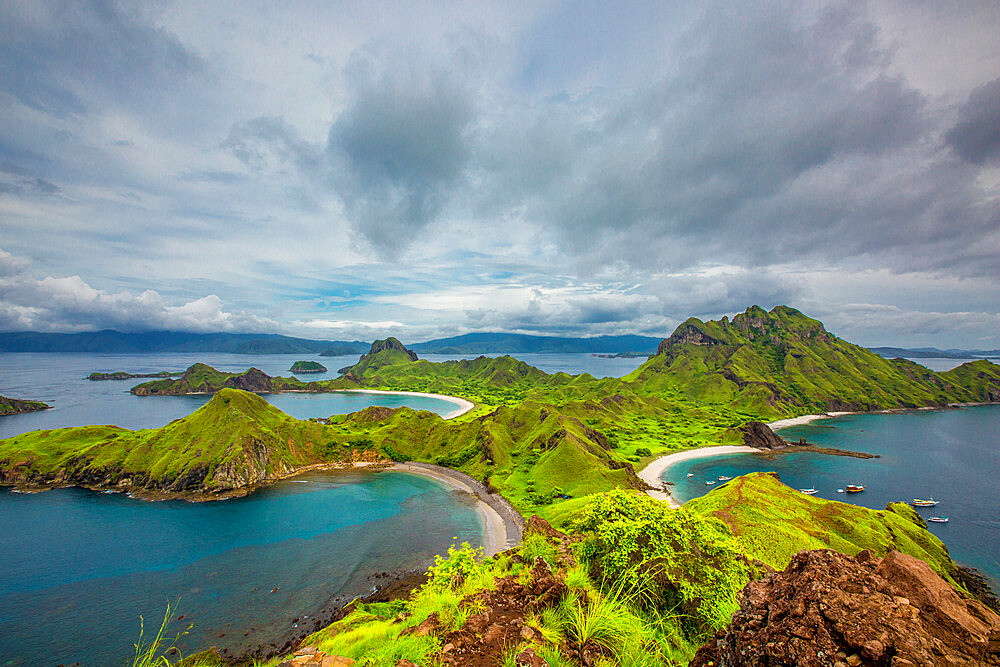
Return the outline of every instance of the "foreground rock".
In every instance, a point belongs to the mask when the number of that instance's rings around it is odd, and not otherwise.
[[[977,601],[963,598],[921,560],[894,551],[879,560],[866,550],[853,557],[826,550],[799,552],[784,571],[773,573],[743,589],[741,608],[734,614],[730,626],[700,648],[690,666],[694,667],[721,666],[732,667],[778,665],[797,665],[801,667],[847,667],[868,666],[905,667],[953,665],[1000,665],[1000,617]]]
[[[16,399],[0,396],[0,415],[10,415],[49,409],[51,406],[43,402]]]

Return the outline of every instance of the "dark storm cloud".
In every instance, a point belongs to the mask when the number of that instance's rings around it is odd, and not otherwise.
[[[977,165],[1000,161],[1000,78],[972,91],[967,101],[959,110],[959,119],[946,135],[946,142],[962,159]]]
[[[348,106],[337,118],[331,127],[328,144],[334,171],[334,181],[359,231],[377,251],[391,254],[402,247],[441,212],[461,177],[469,156],[463,133],[472,118],[472,104],[468,92],[449,70],[411,55],[387,68],[381,68],[369,60],[356,61],[349,70],[352,97]]]
[[[637,266],[649,267],[657,258],[671,266],[682,266],[708,254],[736,261],[773,262],[787,249],[806,250],[788,241],[797,234],[809,237],[851,233],[851,243],[839,245],[841,256],[857,252],[857,235],[870,236],[865,203],[849,190],[835,200],[823,196],[822,185],[809,180],[824,171],[826,179],[850,179],[853,171],[892,153],[899,155],[920,138],[928,123],[923,98],[903,81],[884,72],[885,55],[877,48],[872,27],[849,13],[828,14],[801,25],[785,13],[765,12],[759,15],[732,12],[711,17],[688,37],[688,56],[677,77],[669,77],[618,108],[607,109],[598,132],[592,133],[588,160],[567,166],[572,178],[560,184],[565,196],[544,214],[558,221],[566,243],[584,253],[598,239]],[[826,200],[809,216],[786,217],[787,204],[814,197]],[[903,241],[917,231],[904,219],[909,207],[895,205],[902,210],[893,233]]]

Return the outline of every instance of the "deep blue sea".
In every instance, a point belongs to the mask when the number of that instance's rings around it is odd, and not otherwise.
[[[792,441],[802,438],[813,444],[878,454],[881,458],[866,459],[805,453],[779,454],[771,461],[753,453],[697,459],[678,464],[665,472],[664,480],[673,482],[672,492],[682,502],[712,490],[705,482],[724,475],[733,477],[755,471],[777,471],[783,482],[795,488],[817,488],[816,496],[882,510],[888,502],[931,497],[942,502],[937,507],[916,509],[923,517],[948,516],[949,523],[929,523],[929,529],[944,542],[956,563],[974,566],[990,577],[996,590],[1000,590],[1000,410],[1000,404],[957,409],[843,416],[779,430],[782,437]],[[864,482],[866,490],[858,494],[837,493],[848,483]]]
[[[184,621],[172,625],[172,633],[195,624],[179,646],[187,653],[214,645],[235,654],[280,640],[320,610],[373,590],[378,572],[423,569],[455,542],[481,543],[481,523],[469,501],[431,480],[410,474],[346,472],[318,474],[287,480],[245,498],[213,503],[150,502],[74,488],[29,495],[0,491],[0,665],[46,664],[129,665],[142,614],[149,632],[157,629],[168,601],[175,604]],[[331,372],[305,375],[304,380],[337,377],[337,369],[357,362],[357,357],[198,353],[144,355],[0,354],[0,395],[47,401],[52,410],[0,418],[0,438],[38,429],[90,424],[114,424],[129,428],[155,427],[186,415],[207,402],[208,396],[135,397],[127,389],[143,380],[92,382],[84,379],[90,372],[181,370],[198,361],[229,372],[254,366],[273,376],[286,374],[295,359],[317,359]],[[411,396],[289,393],[264,395],[273,404],[299,419],[348,412],[373,404],[452,412],[454,403]],[[602,359],[588,354],[519,356],[547,372],[589,372],[599,377],[625,375],[645,359]],[[433,362],[454,357],[427,354]]]

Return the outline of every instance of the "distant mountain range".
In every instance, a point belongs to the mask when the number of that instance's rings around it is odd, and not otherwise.
[[[29,332],[0,333],[0,352],[154,353],[177,352],[219,352],[239,354],[309,354],[325,356],[360,355],[369,351],[370,342],[356,341],[328,341],[297,338],[274,334],[193,333],[166,331],[132,333],[105,330],[70,334]],[[472,333],[413,344],[408,347],[419,354],[447,354],[462,355],[500,353],[606,353],[647,356],[655,353],[662,338],[637,335],[582,337],[539,336],[503,333]],[[886,347],[870,347],[872,352],[886,358],[1000,358],[1000,350],[978,350]]]
[[[643,355],[654,354],[662,338],[636,335],[602,336],[583,338],[541,336],[501,333],[472,333],[454,337],[438,339],[412,345],[408,347],[419,354],[474,354],[497,353],[632,353]]]
[[[926,348],[871,347],[871,351],[885,358],[895,358],[900,357],[913,359],[918,358],[942,358],[949,359],[990,358],[1000,357],[1000,349],[990,350],[973,350],[953,349],[943,350],[936,348]]]
[[[239,334],[223,333],[205,334],[163,331],[136,333],[123,333],[111,330],[69,334],[29,332],[0,333],[0,352],[154,353],[175,352],[222,352],[240,354],[316,354],[324,356],[363,354],[369,350],[370,342],[352,341],[326,341],[297,338],[273,334]],[[572,338],[496,333],[476,333],[413,344],[410,348],[422,354],[547,353],[630,353],[644,355],[654,354],[661,338],[633,335]]]
[[[198,352],[221,352],[241,354],[318,354],[333,347],[345,350],[343,354],[362,354],[368,350],[371,343],[338,341],[319,341],[272,334],[243,334],[221,333],[205,334],[163,331],[136,333],[123,333],[111,330],[67,334],[30,332],[0,333],[0,352],[42,352],[129,353]]]

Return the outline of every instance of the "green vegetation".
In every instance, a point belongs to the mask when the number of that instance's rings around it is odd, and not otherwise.
[[[927,530],[920,516],[905,503],[893,503],[887,510],[879,511],[805,495],[783,484],[774,475],[755,473],[739,477],[701,497],[687,501],[683,509],[704,517],[714,517],[725,523],[734,535],[740,552],[777,569],[784,569],[794,554],[803,549],[832,549],[852,556],[868,548],[881,557],[892,549],[923,559],[940,575],[954,585],[954,566],[943,543]]]
[[[327,368],[318,362],[312,361],[304,361],[300,360],[293,363],[293,364],[289,370],[293,373],[323,373],[327,372]]]

